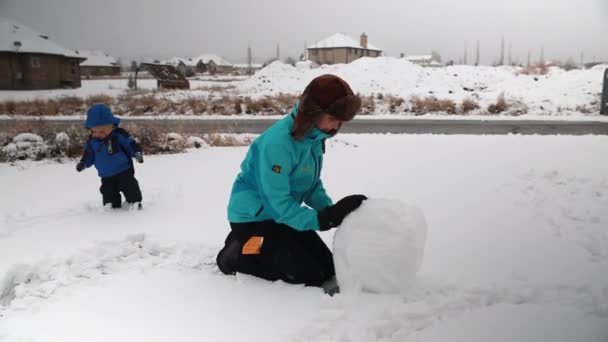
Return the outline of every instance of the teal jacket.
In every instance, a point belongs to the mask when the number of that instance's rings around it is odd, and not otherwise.
[[[320,176],[323,160],[323,140],[330,136],[314,127],[302,140],[298,141],[290,136],[298,108],[297,104],[291,113],[268,129],[253,142],[241,166],[241,171],[234,183],[228,208],[228,221],[235,223],[256,222],[270,220],[289,226],[299,231],[312,230],[319,230],[317,212],[331,205],[332,201],[324,189]]]

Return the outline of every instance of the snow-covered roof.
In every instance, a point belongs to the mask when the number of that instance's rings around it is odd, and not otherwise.
[[[202,54],[195,58],[197,61],[200,60],[205,64],[207,64],[212,60],[216,65],[223,66],[232,66],[232,64],[220,56],[214,54],[204,53],[206,54]]]
[[[168,64],[176,66],[182,63],[187,66],[189,66],[193,67],[197,65],[199,60],[200,59],[181,57],[173,57],[173,58],[163,61],[164,64]]]
[[[52,41],[45,35],[19,23],[0,16],[0,51],[16,52],[23,53],[34,53],[58,55],[75,58],[83,58],[74,51],[66,48]]]
[[[433,56],[431,55],[415,55],[413,56],[408,56],[404,57],[406,60],[411,61],[428,61],[433,59]]]
[[[364,49],[360,44],[360,42],[345,34],[341,33],[337,33],[320,41],[308,47],[308,49],[331,48],[338,48],[342,47],[351,48]],[[382,51],[370,43],[369,43],[368,43],[367,49],[370,50]]]
[[[94,50],[77,50],[78,55],[88,59],[80,64],[82,66],[118,66],[118,62],[117,59],[102,51]]]
[[[248,68],[250,67],[250,65],[248,64],[234,64],[233,67],[241,69]],[[252,68],[262,68],[263,65],[261,64],[252,63],[251,65]]]
[[[213,54],[203,54],[195,58],[179,57],[174,57],[170,59],[163,61],[163,63],[172,65],[176,65],[180,64],[180,62],[187,66],[195,67],[201,60],[205,64],[209,63],[212,59],[216,65],[223,66],[232,66],[232,64],[221,57],[217,55]]]

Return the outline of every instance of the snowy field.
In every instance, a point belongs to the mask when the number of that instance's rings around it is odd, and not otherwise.
[[[96,95],[106,95],[112,97],[116,97],[125,93],[128,89],[128,83],[127,79],[98,79],[94,80],[81,80],[81,88],[71,89],[39,90],[23,91],[0,90],[0,101],[16,100],[14,101],[42,99],[53,99],[70,96],[85,98]],[[225,81],[221,78],[217,80],[204,79],[198,80],[190,80],[190,84],[192,92],[197,91],[197,88],[216,87],[226,87],[233,83],[243,81]],[[139,79],[137,88],[142,89],[152,90],[157,88],[157,81],[154,79]],[[176,94],[182,91],[175,91]],[[204,95],[208,95],[207,91]]]
[[[229,228],[225,218],[230,187],[247,148],[210,148],[177,155],[151,156],[136,170],[144,195],[144,211],[105,211],[100,208],[99,180],[93,169],[77,175],[73,163],[29,162],[16,166],[0,165],[0,341],[78,341],[278,341],[555,342],[608,342],[608,137],[468,136],[341,135],[328,145],[323,176],[327,190],[334,199],[357,192],[376,198],[392,198],[417,205],[426,215],[428,234],[422,266],[412,288],[405,295],[341,294],[330,298],[319,289],[263,281],[242,275],[222,276],[213,261]],[[327,243],[332,243],[332,232],[322,235]]]

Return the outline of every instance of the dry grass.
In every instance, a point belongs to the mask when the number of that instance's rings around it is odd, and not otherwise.
[[[391,95],[387,95],[386,98],[388,100],[389,106],[389,110],[391,113],[395,113],[403,111],[403,105],[405,104],[405,100],[403,98],[396,96]]]
[[[505,98],[503,93],[501,93],[498,97],[496,103],[494,103],[488,106],[488,112],[492,114],[499,114],[505,112],[510,106],[507,102]]]
[[[476,110],[480,108],[479,104],[472,99],[468,98],[467,98],[462,101],[461,109],[461,113],[464,114],[466,114],[474,110]]]
[[[376,108],[375,105],[374,97],[372,96],[364,96],[358,95],[361,97],[362,103],[361,109],[360,113],[364,115],[370,114],[374,113]]]
[[[586,106],[578,105],[577,107],[576,105],[575,111],[578,112],[585,114],[590,114],[594,112],[594,110]]]
[[[111,97],[104,95],[96,95],[83,99],[76,97],[67,97],[47,100],[9,101],[0,102],[0,113],[15,115],[37,116],[44,115],[67,115],[84,114],[92,105],[102,103],[110,106],[115,114],[122,115],[162,114],[167,115],[175,114],[188,115],[218,114],[225,115],[239,114],[243,113],[265,115],[280,115],[289,112],[297,100],[297,96],[282,94],[255,99],[226,95],[220,97],[212,96],[206,97],[188,96],[179,100],[175,100],[168,96],[160,96],[164,91],[135,90],[128,91],[117,97]]]
[[[423,115],[428,113],[432,113],[439,112],[450,114],[456,114],[456,104],[454,101],[447,99],[438,99],[434,96],[423,98],[415,97],[411,100],[412,104],[412,111],[417,115]]]

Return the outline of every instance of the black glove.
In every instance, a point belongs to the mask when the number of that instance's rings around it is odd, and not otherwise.
[[[340,225],[346,216],[358,208],[367,197],[364,195],[352,195],[345,197],[339,201],[334,205],[328,207],[318,213],[318,219],[321,231],[325,231]]]
[[[79,162],[76,166],[77,173],[78,172],[79,172],[83,171],[86,167],[84,163],[83,162]]]
[[[144,162],[143,155],[141,152],[137,152],[138,153],[135,153],[134,158],[139,164],[140,162],[140,164]]]

